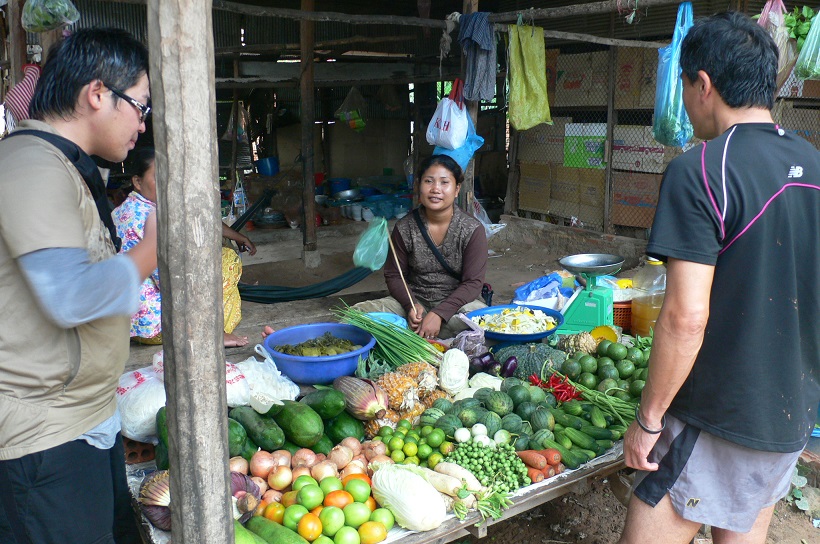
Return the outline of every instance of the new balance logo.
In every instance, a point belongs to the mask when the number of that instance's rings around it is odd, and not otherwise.
[[[798,178],[802,177],[803,173],[803,168],[800,166],[794,166],[794,165],[790,167],[788,174],[788,178]]]
[[[700,500],[701,499],[695,498],[689,498],[686,503],[686,507],[690,507],[695,508],[699,504]]]

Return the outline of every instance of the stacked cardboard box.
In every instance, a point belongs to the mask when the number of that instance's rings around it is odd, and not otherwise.
[[[633,109],[640,108],[640,97],[643,78],[643,70],[644,54],[642,48],[632,48],[618,47],[615,85],[615,109]]]
[[[601,169],[605,168],[605,149],[606,123],[570,123],[565,126],[564,151],[564,166],[576,168],[588,168]]]
[[[550,213],[550,205],[551,185],[553,178],[553,172],[556,165],[552,164],[533,163],[521,162],[519,165],[520,172],[519,185],[519,209],[536,212],[545,214]]]
[[[542,164],[563,162],[564,148],[565,126],[573,120],[568,117],[555,117],[552,125],[541,124],[528,130],[519,132],[519,141],[518,158],[520,163],[535,163]]]
[[[612,222],[618,225],[646,228],[651,227],[657,203],[662,176],[657,174],[625,172],[613,171],[613,197]]]
[[[612,160],[613,168],[632,171],[652,173],[662,173],[665,167],[664,162],[665,149],[663,145],[654,140],[651,126],[616,125],[613,129]]]

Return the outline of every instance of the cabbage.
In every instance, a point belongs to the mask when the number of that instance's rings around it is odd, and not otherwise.
[[[453,396],[466,387],[469,377],[469,360],[466,354],[462,351],[456,348],[451,348],[445,352],[439,371],[439,382],[441,389]]]
[[[499,392],[503,378],[493,376],[483,372],[478,372],[469,381],[469,388],[476,388],[489,387]]]
[[[378,504],[390,510],[393,514],[398,524],[406,529],[418,531],[426,531],[438,528],[443,522],[447,515],[445,503],[438,491],[422,477],[409,471],[398,465],[385,464],[378,466],[372,477],[372,494]]]

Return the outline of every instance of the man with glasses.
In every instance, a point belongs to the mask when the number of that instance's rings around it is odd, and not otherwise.
[[[123,255],[116,255],[119,244],[103,182],[90,156],[95,155],[112,162],[122,162],[144,130],[150,102],[147,49],[126,32],[111,29],[79,30],[51,50],[29,107],[30,119],[0,143],[0,199],[4,204],[0,219],[0,298],[5,306],[0,318],[0,543],[9,544],[57,542],[64,543],[141,542],[130,505],[115,391],[129,353],[129,318],[137,310],[139,285],[156,267],[156,218],[147,220],[143,241]]]

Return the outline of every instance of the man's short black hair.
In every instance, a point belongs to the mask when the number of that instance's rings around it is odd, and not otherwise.
[[[148,52],[144,45],[124,30],[111,28],[80,29],[51,48],[41,76],[35,89],[29,108],[30,117],[41,120],[47,117],[70,118],[74,112],[81,88],[92,81],[101,80],[108,86],[122,91],[135,85],[143,75],[148,73]]]
[[[737,12],[726,12],[695,21],[682,43],[680,62],[683,74],[691,81],[696,81],[698,72],[702,70],[710,76],[713,85],[728,106],[732,108],[763,107],[769,109],[773,108],[778,61],[778,49],[774,41],[766,31],[747,16]]]

